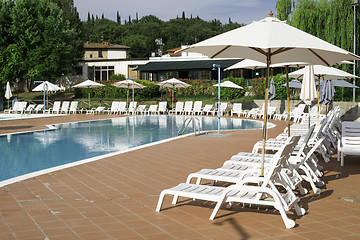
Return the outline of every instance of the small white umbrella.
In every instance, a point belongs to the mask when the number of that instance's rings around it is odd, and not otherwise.
[[[40,92],[45,90],[47,92],[51,91],[51,92],[55,91],[59,91],[60,90],[60,86],[59,88],[58,86],[47,81],[44,82],[35,87],[32,91],[38,91]]]
[[[304,72],[302,86],[300,95],[300,99],[304,101],[306,105],[308,105],[309,125],[309,129],[310,127],[310,106],[312,101],[317,98],[318,95],[316,89],[315,81],[314,70],[312,65],[308,66],[305,66],[305,70]]]
[[[95,82],[91,80],[87,80],[85,81],[84,81],[80,83],[73,86],[73,88],[87,88],[88,90],[89,107],[90,109],[90,94],[89,89],[92,88],[102,87],[106,85]]]
[[[5,97],[8,101],[8,109],[9,107],[9,100],[12,96],[12,94],[10,84],[11,83],[7,82],[6,87],[5,93]]]
[[[47,81],[44,81],[33,89],[32,91],[36,91],[39,92],[43,91],[44,93],[44,106],[43,113],[45,113],[45,109],[46,103],[45,99],[46,95],[46,92],[55,92],[60,90],[60,88],[58,86]]]
[[[172,109],[173,107],[174,90],[174,88],[186,88],[191,86],[191,85],[181,81],[175,78],[170,78],[172,79],[169,79],[158,83],[156,84],[162,88],[172,88]]]
[[[244,88],[230,81],[223,81],[225,82],[220,83],[220,87],[233,88],[242,89]],[[217,87],[219,86],[219,84],[215,84],[212,86]],[[227,94],[228,96],[228,91]]]
[[[359,78],[358,76],[351,74],[336,68],[319,65],[315,65],[313,66],[314,70],[314,74],[318,79],[329,80],[337,78],[344,79]],[[289,73],[289,77],[295,78],[297,79],[301,79],[305,72],[305,68],[303,68],[296,71]]]
[[[132,79],[125,79],[127,80],[120,81],[113,84],[113,86],[120,88],[126,88],[127,90],[127,104],[129,101],[128,102],[129,89],[132,88],[136,88],[138,89],[145,88],[145,86],[140,84],[136,82]],[[134,94],[134,91],[133,92]]]

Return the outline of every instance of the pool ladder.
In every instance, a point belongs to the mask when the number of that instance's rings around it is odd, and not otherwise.
[[[181,127],[178,131],[177,135],[179,136],[182,135],[187,128],[190,123],[193,122],[194,129],[194,133],[195,135],[199,135],[200,133],[200,119],[198,117],[192,116],[186,117]]]

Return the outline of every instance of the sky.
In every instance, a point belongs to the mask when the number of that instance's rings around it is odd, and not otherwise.
[[[127,20],[130,15],[133,20],[136,16],[136,12],[140,18],[149,15],[154,15],[165,21],[182,16],[182,12],[184,11],[187,18],[198,16],[202,19],[207,21],[217,19],[224,23],[228,23],[229,16],[233,22],[243,23],[247,24],[267,17],[270,11],[275,12],[275,7],[277,0],[129,0],[74,0],[74,3],[79,13],[82,20],[87,20],[88,12],[101,17],[103,13],[106,18],[116,21],[116,12],[119,11],[122,21]]]

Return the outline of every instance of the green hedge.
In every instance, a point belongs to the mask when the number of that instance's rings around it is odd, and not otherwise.
[[[87,98],[89,90],[91,98],[123,99],[126,99],[127,89],[115,87],[111,85],[116,81],[106,81],[101,83],[107,86],[104,87],[88,89],[75,88],[74,92],[76,98]],[[175,102],[178,97],[186,96],[190,97],[203,96],[212,96],[217,97],[217,88],[212,86],[218,82],[215,81],[189,80],[183,81],[191,85],[191,87],[185,88],[178,88],[174,90],[175,94]],[[146,88],[140,89],[135,89],[135,100],[158,100],[167,101],[171,102],[171,97],[172,89],[168,88],[162,89],[154,82],[146,80],[136,80],[135,82],[139,83],[147,87]],[[229,97],[229,99],[239,98],[244,95],[246,88],[244,79],[230,77],[222,80],[222,81],[231,81],[245,88],[243,89],[221,88],[221,98]],[[133,90],[129,89],[129,98],[131,95]]]

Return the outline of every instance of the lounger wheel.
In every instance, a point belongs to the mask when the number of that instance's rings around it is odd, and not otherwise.
[[[285,224],[286,228],[290,228],[288,229],[295,227],[296,224],[295,221],[287,218],[288,219],[283,219]]]
[[[317,188],[314,192],[315,195],[320,195],[321,191],[321,189]]]
[[[320,181],[316,183],[317,185],[317,186],[321,187],[325,185],[326,184],[322,181]]]

